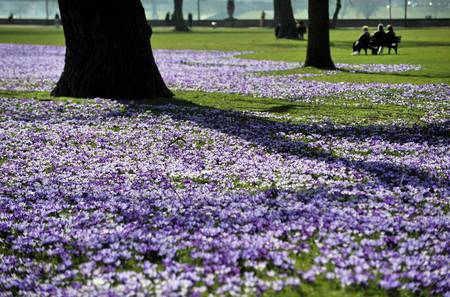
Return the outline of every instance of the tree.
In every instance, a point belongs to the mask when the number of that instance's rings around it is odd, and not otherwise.
[[[183,17],[183,13],[182,8],[183,4],[183,0],[174,0],[174,11],[173,15],[172,20],[175,26],[175,30],[178,31],[182,31],[186,32],[189,31],[188,25],[186,23]]]
[[[234,0],[228,0],[227,3],[227,7],[228,19],[232,20],[233,18],[234,20],[233,14],[234,16],[235,9],[235,5]]]
[[[82,98],[92,98],[96,97],[128,99],[135,99],[159,97],[173,97],[172,93],[166,86],[161,76],[154,59],[150,42],[152,31],[145,18],[144,8],[139,0],[117,0],[113,1],[103,0],[92,1],[88,0],[58,0],[64,31],[66,47],[65,63],[64,70],[55,88],[51,94],[55,96],[66,96]]]
[[[336,0],[336,5],[335,9],[330,26],[332,28],[336,28],[338,18],[339,14],[339,13],[342,7],[341,0]]]
[[[332,69],[336,68],[331,58],[329,36],[329,7],[328,0],[309,0],[308,3],[309,30],[306,60],[305,62],[305,66],[310,66],[319,68]]]
[[[274,0],[273,5],[274,3],[274,21],[276,28],[277,26],[276,33],[277,38],[299,39],[298,34],[292,8],[291,0]]]
[[[356,10],[362,13],[365,19],[369,19],[372,14],[379,8],[379,1],[367,0],[359,0],[355,1],[349,1],[350,5],[356,8]]]

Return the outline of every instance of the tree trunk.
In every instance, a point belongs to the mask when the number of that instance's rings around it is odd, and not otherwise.
[[[329,21],[328,0],[309,0],[308,2],[309,30],[306,61],[305,62],[305,66],[309,66],[328,69],[336,69],[331,58],[329,36]]]
[[[227,5],[227,9],[228,17],[231,21],[233,18],[233,17],[235,10],[235,5],[234,0],[228,0]]]
[[[101,0],[92,1],[86,0],[58,0],[59,4],[66,43],[66,53],[64,70],[55,88],[52,92],[52,96],[63,96],[83,98],[92,98],[97,97],[123,99],[135,99],[159,97],[173,97],[172,92],[166,87],[155,62],[150,44],[151,28],[147,23],[142,5],[139,0],[117,0],[113,1]]]
[[[183,0],[174,0],[174,9],[173,18],[172,20],[175,26],[175,30],[178,31],[185,31],[183,32],[189,31],[189,29],[183,17],[182,7],[183,5]]]
[[[330,26],[332,28],[336,28],[337,24],[337,20],[338,20],[339,13],[342,7],[341,0],[336,0],[336,5],[335,9]]]
[[[274,20],[275,26],[279,26],[277,30],[277,38],[299,39],[299,38],[294,17],[292,7],[291,0],[274,0],[273,5],[274,3]]]

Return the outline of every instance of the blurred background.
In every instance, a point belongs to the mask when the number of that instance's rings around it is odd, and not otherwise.
[[[450,0],[342,0],[342,8],[338,18],[343,19],[402,19],[405,15],[405,3],[407,7],[407,18],[414,19],[425,19],[450,18]],[[15,19],[53,19],[58,11],[57,0],[0,0],[0,18],[6,18],[12,14]],[[195,20],[220,20],[227,17],[226,0],[184,0],[183,9],[186,18],[188,13],[192,13]],[[266,19],[273,19],[273,0],[235,0],[235,18],[244,20],[259,19],[263,10],[266,14]],[[148,20],[163,20],[167,12],[173,12],[173,0],[142,0]],[[292,0],[295,17],[301,19],[307,19],[307,0]],[[330,17],[335,9],[335,0],[330,0]]]

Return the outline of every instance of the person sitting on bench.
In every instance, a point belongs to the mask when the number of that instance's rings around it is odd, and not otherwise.
[[[367,54],[367,49],[369,46],[371,38],[371,35],[370,35],[368,26],[363,26],[363,31],[361,35],[359,36],[358,40],[353,43],[353,55],[359,55],[362,48],[363,49],[364,49],[366,56]]]
[[[383,50],[383,48],[386,44],[386,33],[385,33],[383,24],[379,24],[378,26],[378,30],[373,34],[370,44],[372,50],[372,54],[374,55],[381,54]]]
[[[388,31],[386,34],[386,45],[388,48],[388,52],[390,55],[391,49],[394,49],[395,53],[397,54],[398,43],[400,42],[400,37],[397,37],[392,26],[390,25],[389,25],[386,27]]]

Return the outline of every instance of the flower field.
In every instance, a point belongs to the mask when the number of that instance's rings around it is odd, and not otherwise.
[[[227,111],[196,106],[157,105],[129,105],[99,98],[80,103],[71,100],[50,101],[16,98],[0,98],[0,296],[252,296],[281,294],[287,290],[295,292],[305,284],[328,282],[344,287],[375,288],[381,292],[399,292],[421,296],[450,296],[450,242],[450,174],[449,103],[450,87],[446,84],[335,83],[304,79],[316,74],[282,74],[284,70],[297,68],[301,64],[237,58],[238,52],[156,50],[155,55],[165,81],[175,90],[229,93],[293,101],[321,103],[336,99],[420,108],[426,112],[419,126],[400,121],[365,125],[336,123],[321,119],[309,122],[269,113]],[[12,91],[50,91],[63,67],[64,47],[2,44],[0,48],[0,89]],[[386,72],[397,73],[419,70],[421,65],[341,64],[340,68],[355,72]]]

